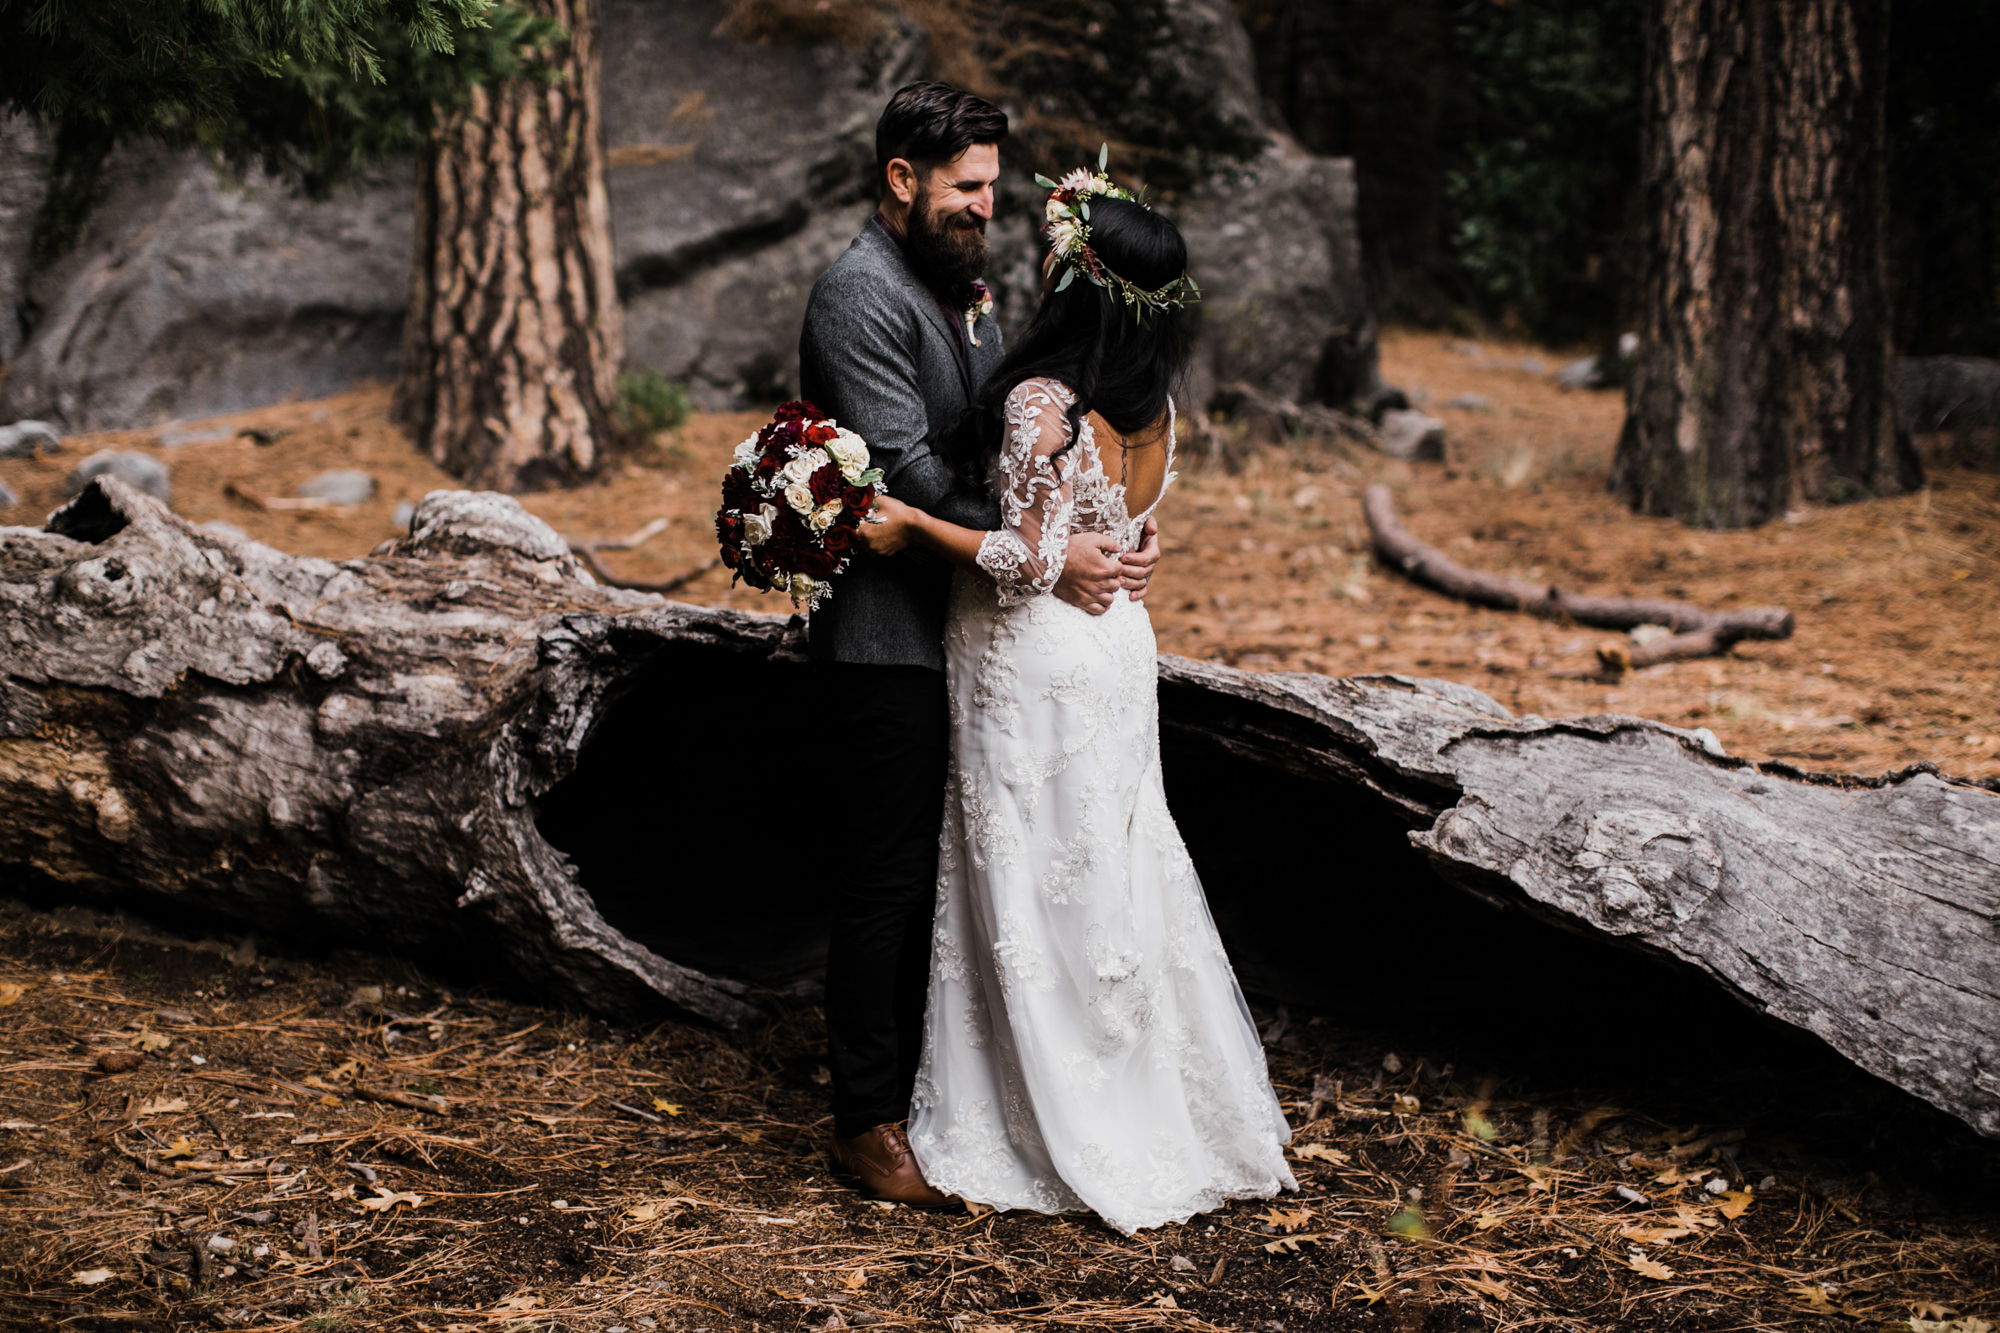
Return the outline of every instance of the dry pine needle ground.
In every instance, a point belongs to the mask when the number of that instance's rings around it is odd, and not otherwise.
[[[50,914],[6,904],[0,930],[0,1328],[93,1330],[796,1330],[870,1326],[982,1333],[1043,1328],[1305,1330],[1913,1328],[1975,1333],[2000,1312],[2000,1229],[1977,1209],[1999,1172],[1990,1144],[1968,1144],[1894,1098],[1797,1113],[1766,1074],[1719,1081],[1689,1101],[1650,1083],[1582,1093],[1536,1073],[1460,1072],[1447,1049],[1384,1048],[1385,1032],[1262,1009],[1273,1073],[1294,1126],[1299,1193],[1126,1239],[1088,1218],[922,1212],[870,1203],[827,1174],[822,1024],[809,1007],[736,1038],[680,1022],[633,1030],[440,986],[412,967],[366,958],[283,960],[160,936],[73,908]],[[1816,1121],[1845,1117],[1859,1132],[1828,1141]],[[1961,1176],[1959,1195],[1930,1193],[1939,1171]]]

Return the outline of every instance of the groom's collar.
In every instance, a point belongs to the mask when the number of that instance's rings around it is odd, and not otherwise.
[[[874,215],[872,221],[901,249],[906,250],[906,239],[903,230],[878,210]]]

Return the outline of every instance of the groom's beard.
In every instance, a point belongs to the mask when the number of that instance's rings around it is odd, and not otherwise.
[[[927,189],[920,188],[909,214],[906,239],[907,253],[913,268],[928,284],[950,299],[969,295],[970,284],[983,276],[987,265],[986,221],[967,209],[943,218],[933,214]]]

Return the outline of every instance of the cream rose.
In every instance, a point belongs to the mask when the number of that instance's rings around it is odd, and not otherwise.
[[[869,466],[869,454],[865,443],[853,432],[841,431],[838,437],[827,446],[827,450],[845,478],[851,480]]]
[[[783,496],[787,503],[800,514],[809,514],[814,508],[814,500],[810,487],[802,482],[794,482],[784,488]]]
[[[780,472],[785,483],[796,484],[807,482],[820,465],[825,461],[823,457],[816,463],[812,457],[821,451],[813,450],[794,457],[784,464]]]
[[[816,533],[821,533],[827,530],[842,511],[843,505],[838,500],[818,506],[808,515],[806,520],[809,527]]]
[[[746,539],[751,546],[758,546],[769,540],[772,533],[772,526],[778,511],[770,504],[763,504],[754,512],[745,514],[743,520]]]

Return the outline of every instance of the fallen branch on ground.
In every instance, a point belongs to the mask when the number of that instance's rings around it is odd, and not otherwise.
[[[624,538],[564,538],[569,550],[579,557],[599,582],[607,586],[660,595],[672,595],[717,566],[720,559],[712,558],[668,580],[655,582],[629,580],[613,574],[599,558],[600,551],[632,551],[668,527],[668,518],[660,517]]]
[[[1376,548],[1386,561],[1432,589],[1470,603],[1603,628],[1629,630],[1657,624],[1673,633],[1647,642],[1609,646],[1597,650],[1605,669],[1621,672],[1662,662],[1718,655],[1742,639],[1785,639],[1794,631],[1794,617],[1782,607],[1761,607],[1717,613],[1674,599],[1590,596],[1551,586],[1464,567],[1411,535],[1398,521],[1390,488],[1375,483],[1365,492],[1364,513]]]

